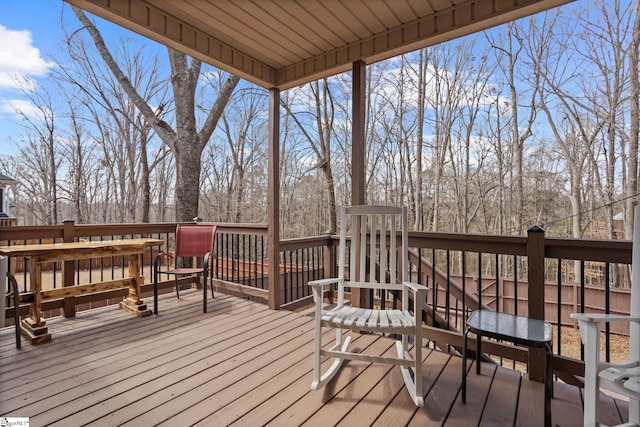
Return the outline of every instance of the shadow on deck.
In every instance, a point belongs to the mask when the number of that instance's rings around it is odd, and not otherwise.
[[[538,426],[543,424],[543,385],[529,381],[517,371],[483,363],[481,376],[469,373],[467,405],[461,405],[460,358],[439,351],[425,350],[424,379],[425,407],[417,410],[406,392],[399,368],[350,360],[332,383],[320,391],[310,392],[313,343],[313,314],[269,310],[263,305],[218,293],[207,314],[201,313],[201,292],[184,291],[179,300],[172,296],[160,298],[160,315],[140,318],[114,307],[82,312],[74,319],[55,318],[46,321],[54,340],[34,346],[24,342],[22,350],[16,350],[11,327],[0,330],[0,416],[29,417],[31,426],[52,425],[136,425],[217,425],[273,426],[324,425],[364,426],[373,425],[447,425]],[[552,409],[553,425],[582,426],[582,400],[579,388],[555,382]],[[395,350],[391,340],[374,335],[358,335],[353,346],[382,354]],[[604,422],[614,424],[626,418],[627,404],[604,396],[605,408],[600,412]]]

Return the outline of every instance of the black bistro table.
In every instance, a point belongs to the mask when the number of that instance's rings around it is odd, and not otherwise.
[[[477,335],[476,363],[476,373],[480,376],[480,361],[482,336],[513,342],[516,344],[531,347],[544,348],[546,354],[545,369],[545,406],[544,411],[545,427],[551,427],[552,369],[552,328],[550,324],[544,321],[506,313],[501,313],[489,310],[479,310],[473,312],[467,320],[464,333],[463,350],[463,358],[466,358],[467,346],[467,338],[469,331]],[[466,364],[463,359],[462,368],[462,402],[466,404]]]

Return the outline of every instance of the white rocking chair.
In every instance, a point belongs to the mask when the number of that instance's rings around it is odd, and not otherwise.
[[[338,277],[318,280],[310,282],[316,306],[315,321],[314,371],[311,389],[316,391],[332,379],[342,366],[345,359],[359,360],[400,365],[407,389],[416,405],[423,407],[422,380],[422,308],[427,296],[427,287],[408,282],[407,207],[367,206],[342,207],[338,268]],[[351,336],[343,337],[343,330],[380,332],[401,335],[401,340],[396,341],[397,358],[348,352]],[[380,289],[379,295],[382,307],[373,310],[345,305],[345,288]],[[402,309],[384,309],[383,301],[391,291],[401,292]],[[322,327],[336,328],[336,344],[329,349],[322,349]],[[337,283],[337,305],[332,309],[324,306],[324,292],[326,287]],[[349,250],[347,243],[348,216],[351,224],[350,260],[347,265],[346,255]],[[336,359],[326,372],[321,375],[321,362],[330,358]],[[409,335],[414,335],[414,357],[409,352]],[[397,221],[401,222],[401,245],[397,244]],[[379,262],[380,272],[376,274],[376,263]],[[410,294],[413,300],[413,307],[409,306]],[[350,273],[345,277],[347,267]]]
[[[609,390],[629,398],[629,422],[621,425],[626,426],[640,425],[640,288],[640,232],[640,206],[636,206],[634,212],[634,228],[632,257],[631,316],[599,314],[573,313],[571,317],[578,320],[582,341],[585,347],[584,421],[584,427],[600,426],[598,405],[600,388]],[[614,321],[623,321],[630,322],[630,338],[629,361],[621,364],[610,364],[600,360],[600,324]]]

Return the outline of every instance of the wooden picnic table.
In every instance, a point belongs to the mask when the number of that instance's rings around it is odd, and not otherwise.
[[[23,333],[33,343],[48,341],[51,337],[42,314],[41,303],[45,300],[69,297],[96,292],[128,287],[129,291],[128,297],[120,303],[120,307],[138,316],[147,316],[153,313],[140,299],[140,286],[145,282],[141,274],[142,255],[147,248],[164,244],[164,240],[147,238],[120,240],[67,242],[63,243],[0,246],[0,254],[9,257],[25,257],[30,259],[30,291],[33,295],[33,299],[30,303],[30,309],[29,316],[22,320],[21,325]],[[95,283],[64,287],[56,289],[42,290],[42,263],[108,257],[111,256],[128,256],[128,277]]]

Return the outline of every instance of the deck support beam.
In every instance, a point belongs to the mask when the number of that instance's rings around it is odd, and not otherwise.
[[[544,280],[545,244],[545,231],[538,226],[534,226],[527,231],[527,250],[528,268],[527,272],[528,286],[528,293],[527,297],[528,307],[528,317],[540,320],[545,320],[545,284]],[[539,382],[545,382],[545,351],[541,348],[531,348],[529,352],[529,379]]]
[[[365,190],[366,182],[366,165],[365,134],[366,112],[366,64],[359,60],[352,63],[352,147],[351,158],[352,193],[351,206],[366,204]],[[352,290],[352,301],[356,306],[371,308],[372,303],[368,297],[370,293],[357,288]],[[360,259],[359,254],[356,254],[356,259]],[[361,271],[358,266],[355,271]],[[365,280],[363,277],[358,280]]]
[[[63,280],[62,287],[71,287],[75,285],[75,261],[71,260],[63,261],[62,272]],[[76,230],[75,225],[75,221],[71,219],[65,219],[63,222],[63,242],[71,242],[75,241]],[[64,297],[63,308],[64,316],[68,318],[76,316],[76,307],[74,297]]]
[[[280,299],[279,278],[279,252],[280,233],[279,220],[280,186],[279,148],[280,128],[279,130],[280,118],[279,108],[280,102],[280,90],[276,88],[272,88],[269,92],[269,113],[268,136],[268,179],[267,212],[268,218],[267,243],[268,249],[267,254],[269,270],[268,279],[269,298],[268,301],[269,308],[275,310],[279,309],[281,303]]]

